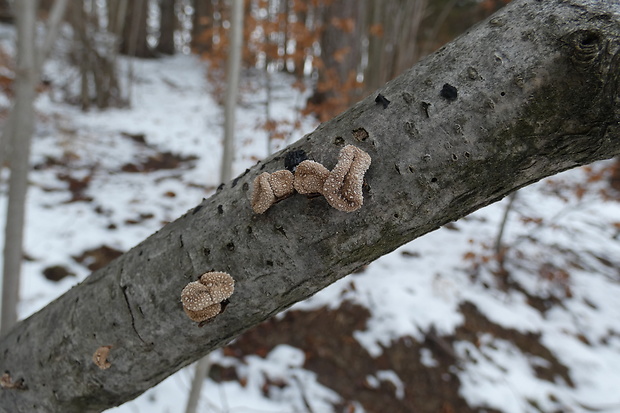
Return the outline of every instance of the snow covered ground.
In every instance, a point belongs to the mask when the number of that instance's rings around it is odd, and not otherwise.
[[[378,360],[404,337],[417,345],[414,359],[431,370],[443,364],[441,353],[450,355],[450,366],[442,373],[443,381],[458,380],[458,394],[473,411],[530,412],[620,412],[620,361],[620,204],[601,193],[609,190],[606,177],[610,162],[601,162],[590,168],[566,172],[520,191],[508,215],[502,243],[507,247],[501,266],[495,256],[494,244],[508,203],[506,199],[410,243],[370,264],[364,271],[345,278],[277,317],[277,321],[304,312],[336,310],[344,300],[370,312],[362,328],[350,333],[362,352]],[[223,111],[210,96],[205,64],[194,57],[180,55],[172,58],[133,62],[136,78],[133,83],[131,108],[84,112],[55,100],[53,91],[42,93],[37,102],[39,117],[33,149],[28,205],[20,316],[25,318],[86,277],[105,251],[125,251],[206,198],[218,184]],[[235,370],[235,379],[206,380],[200,406],[208,412],[335,412],[333,405],[346,405],[349,412],[376,411],[355,399],[346,401],[308,366],[309,351],[282,342],[260,354],[238,354],[222,349],[211,354],[211,362],[219,368]],[[238,112],[236,175],[267,154],[267,133],[257,126],[265,121],[265,92],[257,87],[261,79],[248,80]],[[117,413],[180,412],[186,401],[193,370],[185,368],[135,400],[109,411]],[[397,368],[378,368],[360,379],[364,391],[385,392],[405,410],[417,383]],[[270,111],[277,120],[294,121],[305,97],[290,87],[291,79],[276,74]],[[61,265],[72,274],[55,283],[44,278],[44,269]],[[302,127],[289,136],[288,144],[316,127],[311,119],[302,119]],[[5,216],[6,173],[0,183],[0,216]]]

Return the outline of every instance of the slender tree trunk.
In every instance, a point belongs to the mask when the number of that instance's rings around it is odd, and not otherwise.
[[[159,41],[156,50],[161,53],[171,55],[175,53],[175,46],[174,35],[177,24],[177,18],[175,12],[175,0],[160,0],[160,30]]]
[[[5,23],[12,24],[14,20],[14,16],[12,8],[7,0],[0,0],[0,22]]]
[[[155,56],[148,44],[147,37],[147,29],[148,7],[149,0],[134,0],[129,2],[129,6],[126,15],[126,21],[123,28],[123,32],[120,49],[120,53],[125,55],[143,58],[150,58]]]
[[[227,62],[227,87],[225,101],[225,115],[223,152],[220,177],[221,182],[228,182],[232,177],[232,166],[234,158],[235,122],[235,115],[241,66],[242,39],[243,33],[243,0],[233,0],[232,4],[233,8],[230,35],[230,39],[229,54]]]
[[[19,285],[21,268],[25,214],[25,207],[28,182],[30,143],[34,127],[34,101],[36,94],[37,77],[36,62],[36,12],[37,4],[36,0],[21,0],[15,4],[16,10],[17,38],[17,75],[15,85],[16,92],[14,110],[14,130],[11,139],[12,143],[11,172],[9,182],[8,205],[5,230],[5,241],[3,263],[2,306],[0,325],[0,336],[4,336],[17,320],[17,306],[19,298]]]
[[[208,355],[199,360],[195,365],[194,374],[186,408],[185,413],[196,413],[197,411],[198,405],[203,384],[209,371],[211,363]]]
[[[43,45],[37,49],[35,73],[33,77],[40,80],[42,68],[45,61],[53,49],[53,45],[56,39],[68,5],[68,0],[55,0],[53,5],[48,5],[49,14],[46,26],[46,34]],[[13,137],[15,120],[14,111],[11,111],[0,136],[0,169],[11,157],[11,148]]]
[[[237,337],[241,333],[401,245],[502,198],[517,189],[564,170],[620,154],[620,4],[614,0],[564,0],[558,1],[514,0],[501,11],[377,91],[392,102],[386,107],[375,102],[375,93],[280,152],[257,164],[192,210],[165,227],[14,328],[0,340],[0,367],[14,383],[22,379],[27,389],[0,389],[0,412],[97,412],[134,398],[163,379]],[[373,158],[365,177],[364,204],[357,212],[345,213],[332,209],[322,197],[291,196],[257,216],[249,206],[254,180],[260,173],[284,169],[283,157],[290,150],[303,150],[313,159],[332,169],[343,143],[357,145]],[[224,312],[201,328],[186,316],[179,301],[182,288],[206,271],[226,271],[235,278],[235,290]],[[108,369],[100,369],[92,360],[96,349],[109,345]]]
[[[192,21],[192,36],[191,45],[193,50],[199,53],[207,53],[212,50],[213,43],[212,42],[213,16],[214,8],[211,0],[194,0],[194,13]]]

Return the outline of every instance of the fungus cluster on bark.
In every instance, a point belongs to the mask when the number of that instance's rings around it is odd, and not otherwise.
[[[364,176],[371,163],[371,157],[364,151],[352,145],[347,145],[340,152],[336,166],[330,171],[320,163],[310,160],[304,160],[295,167],[294,174],[287,170],[277,171],[271,174],[263,173],[254,180],[254,188],[251,203],[254,212],[261,214],[271,207],[274,203],[291,195],[296,191],[301,194],[322,194],[331,206],[341,211],[352,212],[360,208],[363,203],[363,195],[362,191]]]
[[[222,310],[222,303],[230,297],[234,291],[234,280],[229,274],[222,272],[209,272],[204,274],[196,281],[188,283],[181,293],[181,301],[185,312],[191,320],[198,322],[204,322],[218,315]]]

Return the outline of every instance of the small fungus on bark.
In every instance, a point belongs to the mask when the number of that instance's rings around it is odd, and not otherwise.
[[[15,390],[26,390],[29,388],[24,384],[24,380],[23,378],[13,381],[9,372],[5,371],[0,378],[0,388],[4,389]]]
[[[330,173],[330,171],[321,164],[314,161],[306,160],[299,164],[295,172],[294,187],[297,192],[301,194],[306,194],[321,193],[325,182]]]
[[[212,318],[219,314],[222,310],[222,303],[230,297],[234,291],[234,280],[229,274],[222,272],[209,272],[202,275],[198,281],[188,283],[181,292],[181,301],[185,312],[191,320],[198,322],[202,322]]]
[[[254,188],[251,203],[252,209],[259,214],[263,213],[276,202],[289,196],[294,193],[293,183],[294,179],[293,174],[287,170],[273,172],[272,174],[265,172],[256,177],[254,181]]]
[[[98,366],[99,368],[103,370],[107,369],[111,367],[111,363],[107,359],[108,356],[112,347],[111,345],[106,345],[98,348],[94,353],[92,359],[94,364]]]
[[[360,208],[363,203],[363,192],[364,176],[371,163],[371,158],[366,152],[352,145],[347,145],[340,151],[337,164],[331,172],[320,163],[306,159],[297,165],[294,176],[289,170],[277,171],[271,174],[265,172],[255,178],[251,204],[253,211],[262,215],[274,203],[292,194],[296,191],[301,194],[320,194],[324,196],[332,207],[345,212],[352,212]]]
[[[362,191],[364,176],[371,163],[371,157],[364,151],[352,145],[346,145],[340,152],[337,164],[331,172],[324,184],[322,192],[328,202],[332,207],[345,212],[352,212],[360,208],[363,203],[363,195]]]
[[[277,200],[282,199],[293,194],[294,190],[294,176],[290,171],[286,170],[280,170],[271,174],[269,178],[269,183]]]

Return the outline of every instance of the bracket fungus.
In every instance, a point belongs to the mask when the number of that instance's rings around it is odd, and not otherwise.
[[[371,162],[371,157],[364,151],[352,145],[347,145],[339,152],[338,162],[325,181],[322,192],[323,195],[331,206],[339,210],[346,212],[352,212],[360,208],[363,203],[363,196],[362,191],[364,175],[370,166]]]
[[[251,205],[254,212],[261,214],[271,207],[274,203],[291,195],[295,192],[293,184],[294,178],[293,174],[287,170],[281,170],[273,173],[272,174],[265,172],[256,177],[254,181],[254,188],[252,196]]]
[[[222,272],[209,272],[204,274],[196,281],[188,283],[181,292],[181,301],[185,312],[191,320],[198,322],[203,322],[212,318],[219,314],[222,310],[222,303],[230,297],[234,290],[234,280],[229,274]]]
[[[331,172],[321,164],[310,160],[305,160],[298,165],[294,177],[294,188],[298,193],[303,194],[321,193],[325,182]]]
[[[262,214],[276,202],[289,196],[296,191],[301,194],[322,194],[331,206],[341,211],[352,212],[360,208],[363,203],[363,190],[364,176],[371,163],[371,158],[368,153],[352,145],[347,145],[340,151],[337,164],[331,172],[320,163],[305,159],[296,166],[294,175],[288,170],[277,171],[271,174],[265,172],[255,178],[251,204],[253,211]]]

